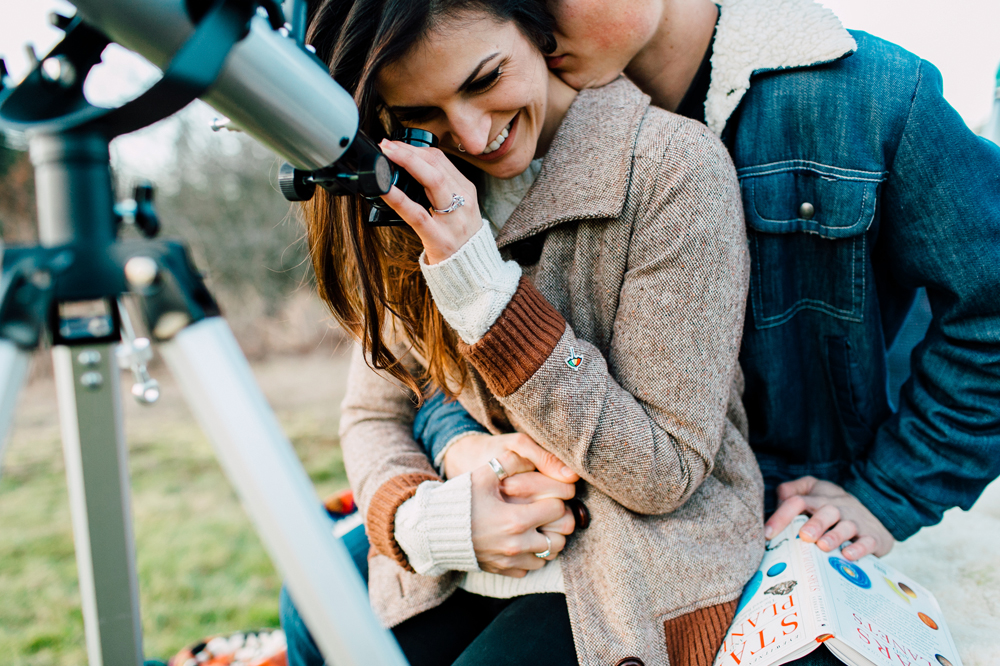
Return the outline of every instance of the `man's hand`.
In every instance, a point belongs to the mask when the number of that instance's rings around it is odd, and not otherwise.
[[[574,483],[579,479],[578,475],[567,467],[559,458],[540,447],[531,437],[518,433],[500,435],[480,434],[467,435],[458,440],[447,449],[444,456],[443,467],[446,478],[453,478],[484,465],[492,458],[501,458],[506,452],[512,452],[527,461],[529,470],[536,470],[549,478],[562,483]]]
[[[779,506],[765,524],[765,537],[769,539],[787,527],[795,517],[802,513],[808,513],[811,517],[800,530],[799,535],[803,541],[814,542],[823,551],[830,552],[845,542],[854,539],[853,543],[841,550],[847,560],[856,560],[870,553],[880,557],[889,553],[895,542],[894,538],[875,516],[855,497],[836,484],[808,476],[781,484],[777,490]]]

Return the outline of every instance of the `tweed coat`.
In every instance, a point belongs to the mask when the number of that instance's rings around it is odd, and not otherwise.
[[[728,619],[745,582],[754,572],[763,554],[762,479],[749,447],[738,362],[749,266],[738,182],[725,148],[704,126],[658,109],[630,82],[622,78],[601,89],[581,91],[561,124],[537,179],[496,239],[503,256],[519,258],[525,274],[510,304],[480,342],[462,349],[473,377],[458,399],[471,415],[494,433],[517,431],[528,434],[582,476],[577,493],[591,512],[591,526],[571,537],[560,558],[578,661],[585,666],[615,664],[624,657],[638,657],[647,665],[669,663],[664,631],[673,619],[728,602]],[[412,436],[415,400],[398,382],[369,368],[361,351],[355,349],[341,419],[341,443],[346,467],[373,546],[369,586],[373,609],[388,627],[441,603],[457,587],[459,573],[432,578],[411,573],[393,535],[395,509],[425,480],[439,478]],[[423,360],[409,352],[403,361],[415,370]]]

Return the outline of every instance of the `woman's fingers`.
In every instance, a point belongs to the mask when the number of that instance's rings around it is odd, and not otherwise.
[[[554,480],[538,472],[525,472],[506,478],[501,485],[501,491],[507,501],[515,503],[530,503],[543,499],[554,498],[563,500],[571,499],[575,494],[575,485]]]
[[[382,196],[383,201],[399,215],[423,240],[423,234],[432,219],[429,212],[406,196],[398,187],[393,186],[388,194]]]
[[[556,558],[562,551],[565,547],[566,543],[566,537],[558,532],[542,531],[543,536],[548,536],[551,543],[549,546],[550,554],[543,559],[550,561]]]
[[[432,205],[437,208],[447,208],[450,204],[452,195],[459,185],[471,185],[445,156],[440,150],[431,148],[419,148],[400,142],[384,141],[379,145],[393,162],[407,171],[419,183],[424,186]]]
[[[562,517],[552,522],[537,528],[543,532],[555,532],[567,536],[573,533],[576,527],[576,520],[571,510],[567,507]]]

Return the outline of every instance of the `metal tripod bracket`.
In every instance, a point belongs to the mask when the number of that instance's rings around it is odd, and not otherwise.
[[[0,285],[0,431],[6,434],[31,351],[47,340],[52,343],[88,656],[91,666],[141,665],[143,654],[127,459],[115,346],[131,325],[118,307],[120,296],[129,291],[139,296],[143,318],[214,447],[215,452],[329,664],[406,664],[399,647],[370,611],[367,592],[344,546],[333,537],[313,487],[254,379],[252,372],[183,244],[169,241],[119,241],[110,170],[109,140],[177,111],[211,86],[233,45],[243,38],[258,3],[251,0],[211,1],[191,38],[179,49],[161,81],[135,100],[115,110],[93,108],[83,97],[83,81],[109,41],[76,18],[68,25],[66,37],[13,92],[0,91],[0,127],[26,132],[36,173],[40,247],[6,248]],[[268,2],[272,24],[276,4]]]

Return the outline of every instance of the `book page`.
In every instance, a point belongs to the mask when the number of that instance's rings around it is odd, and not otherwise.
[[[734,621],[714,662],[715,666],[773,666],[798,658],[816,648],[816,618],[823,617],[823,612],[810,597],[811,590],[818,590],[823,583],[817,574],[813,563],[811,576],[798,551],[797,533],[806,519],[800,516],[785,530],[767,543],[761,566],[745,587]]]
[[[961,666],[961,661],[936,600],[928,591],[913,580],[871,556],[850,563],[838,550],[825,554],[815,546],[809,545],[817,557],[827,590],[826,603],[828,610],[840,627],[840,631],[834,631],[836,638],[875,664],[890,666]],[[830,641],[829,648],[837,654],[837,641]]]

